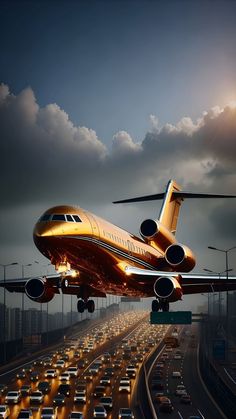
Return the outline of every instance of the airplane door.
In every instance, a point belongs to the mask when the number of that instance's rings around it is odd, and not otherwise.
[[[89,215],[89,220],[92,228],[92,232],[93,236],[98,237],[100,237],[100,234],[98,225],[94,217],[90,214]]]

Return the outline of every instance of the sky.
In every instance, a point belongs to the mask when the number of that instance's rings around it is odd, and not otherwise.
[[[19,276],[20,265],[40,261],[41,265],[27,268],[29,274],[39,274],[47,263],[34,246],[32,238],[33,227],[39,216],[49,207],[59,204],[79,205],[136,234],[142,221],[147,218],[157,218],[161,203],[155,203],[113,206],[112,201],[133,196],[162,192],[170,178],[175,178],[188,191],[236,194],[236,48],[236,1],[212,1],[118,1],[0,1],[0,148],[1,154],[0,263],[5,264],[17,261],[19,266],[8,268],[7,277]],[[186,200],[181,210],[177,234],[178,240],[192,248],[197,257],[196,271],[208,268],[218,272],[225,269],[224,255],[206,249],[210,245],[226,249],[235,245],[236,222],[235,217],[236,201],[190,201]],[[230,268],[235,269],[235,254],[230,253]]]

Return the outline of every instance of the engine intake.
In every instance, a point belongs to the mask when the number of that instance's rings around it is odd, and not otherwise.
[[[48,284],[47,280],[43,278],[32,278],[27,281],[25,285],[25,290],[26,294],[31,300],[36,301],[42,303],[51,301],[54,296],[54,291],[52,286]]]
[[[164,251],[170,245],[174,243],[176,243],[176,239],[174,235],[163,225],[158,221],[150,219],[145,219],[142,223],[140,227],[140,233],[147,243],[150,243],[151,245]]]
[[[154,291],[157,297],[161,299],[167,299],[172,302],[175,301],[180,300],[182,296],[182,289],[180,284],[176,278],[172,277],[160,277],[158,278],[157,278],[154,284]]]
[[[172,244],[166,249],[165,256],[167,263],[173,267],[178,267],[178,269],[184,269],[185,271],[189,271],[193,269],[195,265],[195,257],[191,250],[187,247],[183,245],[179,244]]]

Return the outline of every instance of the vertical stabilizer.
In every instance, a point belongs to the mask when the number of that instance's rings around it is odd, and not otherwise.
[[[180,207],[183,200],[184,199],[180,196],[182,195],[178,196],[174,195],[174,192],[179,192],[181,189],[179,185],[173,180],[170,180],[168,183],[165,194],[163,202],[160,213],[159,220],[161,223],[163,225],[174,234],[176,233],[177,224],[179,213]]]

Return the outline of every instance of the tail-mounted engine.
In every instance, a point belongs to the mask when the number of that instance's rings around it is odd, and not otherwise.
[[[55,293],[53,288],[51,284],[49,284],[46,278],[32,278],[27,281],[25,285],[25,291],[27,296],[32,300],[37,302],[44,303],[51,301],[54,296]]]
[[[172,277],[161,277],[157,278],[154,284],[154,291],[156,295],[159,299],[164,299],[169,301],[172,302],[176,301],[181,300],[182,296],[182,289],[180,284],[176,278]]]
[[[149,219],[145,219],[142,223],[140,227],[140,233],[146,242],[152,245],[154,244],[158,248],[162,250],[164,250],[170,245],[174,243],[176,243],[176,239],[174,235],[163,225],[159,222],[155,220]]]
[[[196,262],[195,257],[191,250],[187,247],[183,245],[177,244],[172,244],[166,249],[165,256],[167,263],[177,270],[179,271],[183,270],[185,271],[189,271],[193,269],[195,265]]]

